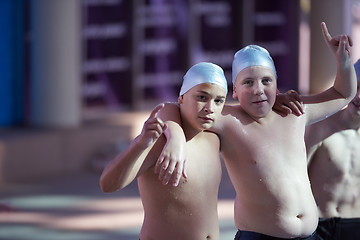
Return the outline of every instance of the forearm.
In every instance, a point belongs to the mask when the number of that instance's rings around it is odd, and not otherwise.
[[[164,130],[164,134],[167,140],[167,144],[174,144],[174,146],[177,146],[182,147],[183,145],[186,141],[185,135],[181,126],[181,119],[179,107],[177,104],[173,103],[167,103],[163,109],[158,113],[158,116],[166,123],[167,127],[165,131]]]
[[[163,133],[166,139],[166,143],[162,151],[160,156],[157,161],[155,167],[155,173],[159,175],[159,179],[162,183],[166,185],[170,182],[174,186],[178,186],[181,176],[187,177],[185,166],[186,157],[185,154],[185,146],[186,140],[185,135],[182,128],[180,110],[179,105],[172,103],[166,103],[163,109],[159,112],[158,116],[166,123],[166,128]]]
[[[128,148],[113,159],[109,163],[105,168],[100,178],[100,186],[103,192],[113,192],[119,190],[123,188],[133,181],[137,176],[141,166],[145,159],[145,157],[149,151],[150,147],[146,148],[142,147],[138,142],[136,138]]]
[[[180,125],[176,123],[171,121],[167,121],[166,124],[167,124],[167,128],[164,132],[165,138],[166,136],[167,141],[174,140],[179,142],[180,143],[185,143],[186,141],[186,139],[183,130]]]
[[[345,60],[345,61],[337,63],[337,73],[335,81],[333,86],[335,91],[337,91],[341,96],[349,101],[354,98],[357,88],[357,83],[356,76],[353,64],[350,57]]]

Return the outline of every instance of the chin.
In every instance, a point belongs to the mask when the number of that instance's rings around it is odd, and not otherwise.
[[[269,113],[269,111],[258,111],[253,115],[256,116],[258,118],[262,118],[266,117]]]
[[[206,130],[210,129],[213,125],[214,124],[205,123],[203,124],[201,124],[200,128],[199,126],[199,130]]]

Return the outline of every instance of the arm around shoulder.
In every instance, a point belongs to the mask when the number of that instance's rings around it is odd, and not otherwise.
[[[161,154],[156,163],[155,168],[155,173],[159,175],[159,179],[162,183],[166,185],[171,181],[173,186],[178,186],[181,176],[187,177],[186,173],[185,164],[186,157],[185,154],[185,146],[186,140],[185,135],[181,126],[181,119],[180,108],[177,103],[165,103],[164,108],[160,110],[158,116],[166,123],[167,127],[164,133],[167,141]]]

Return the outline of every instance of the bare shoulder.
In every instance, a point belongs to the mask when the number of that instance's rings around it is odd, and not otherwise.
[[[219,141],[219,137],[218,134],[215,133],[210,131],[204,131],[201,133],[201,137],[205,140],[213,142],[215,141],[215,142]]]
[[[211,127],[210,131],[220,135],[224,134],[224,131],[228,128],[229,124],[238,118],[239,110],[239,106],[237,105],[227,105],[229,104],[225,105],[220,116],[217,117],[212,128]]]
[[[222,112],[223,114],[227,114],[233,112],[238,111],[240,106],[238,105],[240,104],[226,104],[226,106],[225,104]]]
[[[168,107],[179,107],[179,104],[176,102],[165,102],[163,103],[165,108]]]
[[[176,102],[165,102],[163,103],[164,105],[163,109],[159,110],[163,112],[166,111],[179,111],[179,104]]]
[[[172,102],[165,102],[163,108],[158,111],[157,116],[158,117],[164,121],[172,121],[180,123],[179,122],[181,121],[180,110],[178,103]]]
[[[231,120],[237,119],[247,115],[239,104],[229,105],[228,104],[224,106],[222,113],[222,118],[224,118],[228,120],[228,121]]]

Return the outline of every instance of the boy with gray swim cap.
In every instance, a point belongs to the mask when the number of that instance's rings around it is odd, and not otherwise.
[[[182,127],[187,141],[185,145],[187,149],[187,180],[183,177],[177,189],[170,185],[164,186],[158,181],[158,177],[154,172],[154,166],[166,142],[164,134],[167,125],[156,115],[165,104],[158,105],[151,113],[149,118],[144,124],[141,134],[132,142],[130,146],[111,161],[103,171],[100,181],[100,186],[104,192],[113,192],[121,189],[137,178],[140,195],[144,209],[144,219],[139,238],[143,240],[155,239],[159,240],[210,239],[219,240],[219,231],[217,207],[218,191],[222,173],[219,155],[220,142],[216,134],[205,131],[215,123],[223,107],[227,91],[227,83],[222,69],[217,65],[210,63],[200,63],[193,66],[185,75],[178,101],[181,112]],[[205,171],[203,166],[207,166]]]

